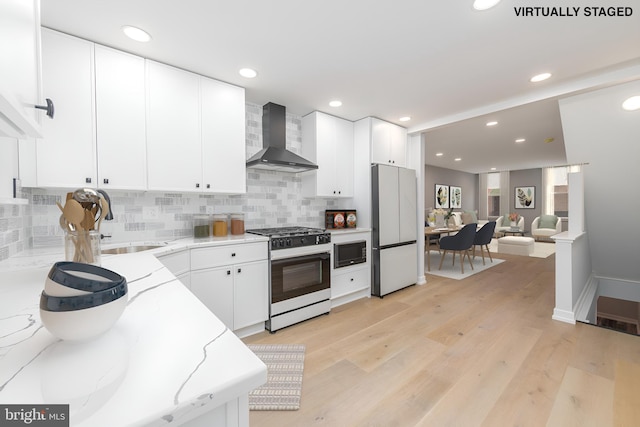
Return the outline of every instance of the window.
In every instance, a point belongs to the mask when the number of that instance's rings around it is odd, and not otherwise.
[[[487,197],[488,217],[496,217],[500,216],[500,173],[488,173],[487,176]]]

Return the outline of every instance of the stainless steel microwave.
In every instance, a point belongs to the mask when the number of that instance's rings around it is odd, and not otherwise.
[[[334,268],[338,268],[366,262],[366,243],[365,239],[360,241],[357,241],[334,244]]]

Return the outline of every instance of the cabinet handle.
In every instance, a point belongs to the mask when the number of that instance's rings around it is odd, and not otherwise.
[[[229,270],[227,270],[227,275],[231,275],[231,271]]]
[[[196,183],[195,187],[198,188],[200,188],[200,184],[198,183]]]
[[[92,182],[92,178],[88,177],[86,178],[85,179],[85,183],[89,183],[88,184]]]
[[[350,281],[353,282],[354,280],[354,278],[351,278]]]
[[[103,178],[103,183],[105,184],[109,184],[109,180],[110,179],[106,178],[104,180]]]
[[[236,253],[232,253],[231,256],[234,257],[236,256]]]
[[[237,273],[241,273],[242,269],[241,271],[241,268],[238,268],[237,271]]]
[[[339,189],[338,194],[341,194],[341,191]]]
[[[46,115],[52,119],[54,118],[55,108],[54,109],[54,104],[52,100],[48,98],[46,98],[46,106],[40,105],[33,106],[37,109],[45,110],[46,111]]]
[[[210,189],[211,185],[210,187],[210,184],[206,184],[206,188],[209,189]]]

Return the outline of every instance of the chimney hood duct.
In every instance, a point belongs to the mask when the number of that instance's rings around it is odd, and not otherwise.
[[[318,166],[309,161],[286,149],[286,128],[285,107],[274,103],[268,103],[263,106],[262,129],[263,127],[263,149],[247,160],[246,165],[249,168],[272,170],[297,173],[306,171],[315,170]]]

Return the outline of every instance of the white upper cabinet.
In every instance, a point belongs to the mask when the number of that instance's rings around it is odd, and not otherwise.
[[[34,109],[34,105],[44,104],[44,99],[40,99],[40,15],[39,0],[3,0],[0,4],[0,57],[2,61],[0,68],[0,137],[22,138],[42,136],[38,117],[45,115],[43,111]],[[47,97],[53,98],[48,93]]]
[[[389,164],[402,167],[406,166],[406,147],[407,133],[406,129],[397,125],[374,118],[371,118],[371,137],[372,163]]]
[[[148,100],[147,105],[147,131],[148,185],[150,190],[242,193],[246,192],[245,154],[244,89],[151,61],[147,61]]]
[[[201,141],[199,117],[199,76],[173,67],[147,60],[147,134],[148,186],[149,190],[184,191],[201,191],[202,187]]]
[[[318,170],[301,174],[302,180],[303,195],[307,197],[319,196],[324,197],[347,198],[353,197],[354,169],[354,128],[352,122],[320,112],[314,112],[302,118],[302,147],[301,151],[302,157],[306,158],[318,165]]]
[[[42,61],[43,91],[55,102],[55,115],[53,120],[42,120],[42,131],[44,138],[37,141],[36,145],[37,185],[44,187],[73,187],[95,186],[97,182],[96,141],[94,117],[94,64],[93,60],[94,44],[87,41],[42,28]]]
[[[96,44],[95,49],[95,75],[97,136],[98,186],[105,189],[142,190],[147,189],[146,156],[145,104],[145,62],[142,58]]]
[[[20,170],[25,186],[64,188],[95,187],[107,189],[191,192],[246,193],[245,152],[245,110],[244,89],[47,29],[42,29],[43,86],[45,91],[55,102],[55,120],[43,120],[42,132],[45,137],[35,143],[35,150],[26,142],[20,146]]]
[[[203,175],[204,191],[208,192],[229,193],[246,193],[246,174],[245,111],[245,97],[244,88],[238,87],[204,77],[200,77],[201,98],[202,148]]]

